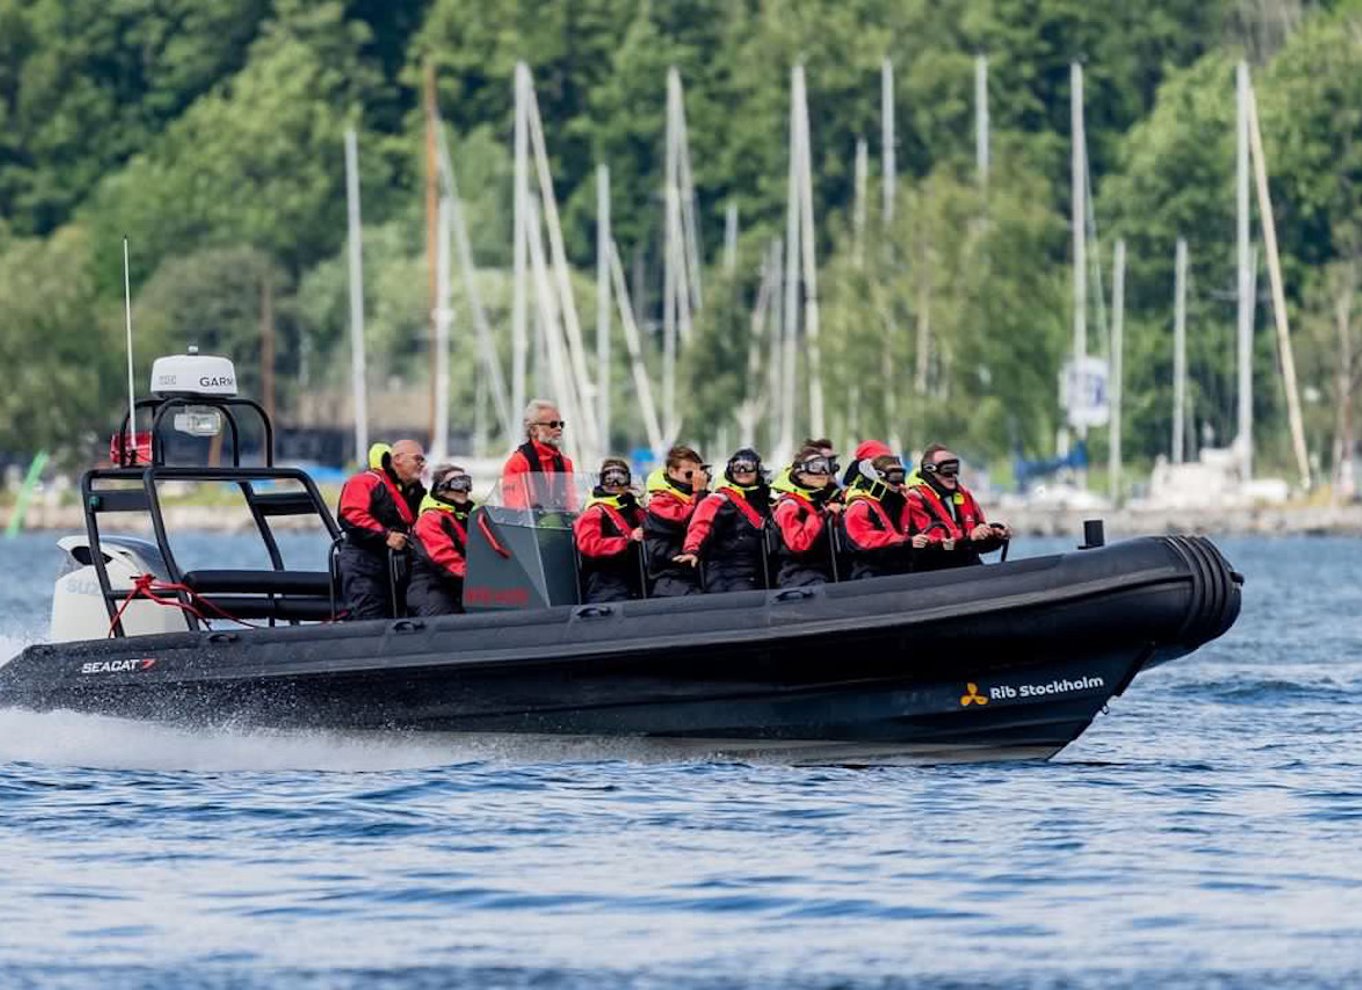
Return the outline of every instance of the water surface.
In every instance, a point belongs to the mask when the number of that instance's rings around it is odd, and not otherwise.
[[[626,746],[530,745],[392,736],[196,733],[68,714],[0,714],[0,986],[619,987],[1179,986],[1362,986],[1362,621],[1357,540],[1221,540],[1230,560],[1248,576],[1243,616],[1231,634],[1190,658],[1144,674],[1077,743],[1052,763],[866,771],[660,761]],[[11,580],[0,584],[0,659],[43,635],[57,555],[46,535],[0,544]],[[191,540],[195,554],[244,559],[247,543],[227,536]]]

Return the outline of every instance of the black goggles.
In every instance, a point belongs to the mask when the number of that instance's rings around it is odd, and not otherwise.
[[[746,473],[756,473],[760,465],[749,460],[737,460],[729,462],[729,469],[733,474]]]
[[[887,483],[894,484],[901,484],[905,481],[906,475],[906,471],[900,467],[883,472],[882,477]]]
[[[690,482],[697,473],[708,475],[710,473],[712,465],[703,463],[699,469],[686,469],[681,471],[684,481]]]
[[[835,460],[821,456],[811,457],[796,465],[796,470],[801,473],[812,475],[829,475],[837,473],[837,466]]]
[[[464,474],[454,474],[443,479],[436,487],[436,492],[471,492],[474,483],[470,475]]]
[[[924,465],[925,472],[931,474],[936,474],[943,477],[954,477],[958,476],[961,462],[957,459],[949,459],[937,463]]]
[[[614,468],[602,472],[600,476],[600,481],[601,485],[606,487],[617,486],[627,486],[632,482],[631,473],[622,469]]]

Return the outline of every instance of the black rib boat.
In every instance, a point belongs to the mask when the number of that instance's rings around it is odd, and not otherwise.
[[[649,738],[681,752],[798,763],[870,764],[1047,758],[1075,739],[1139,671],[1184,655],[1224,633],[1238,617],[1241,579],[1205,538],[1153,537],[995,565],[805,588],[587,606],[572,604],[571,541],[561,515],[488,508],[470,532],[467,602],[483,610],[440,618],[318,624],[334,608],[333,575],[285,570],[269,520],[310,512],[334,534],[335,524],[307,475],[272,465],[266,420],[265,466],[243,467],[234,443],[232,467],[196,468],[168,466],[157,430],[175,408],[208,406],[222,413],[235,440],[234,414],[250,402],[188,393],[147,401],[153,420],[150,464],[91,470],[82,480],[88,534],[67,546],[112,628],[112,636],[31,646],[0,670],[0,704],[200,725]],[[187,479],[231,482],[243,495],[275,567],[261,571],[180,571],[165,532],[157,486]],[[134,606],[172,617],[184,631],[134,635],[131,611],[118,616],[138,565],[154,572],[172,598],[208,616],[216,609],[269,622],[271,628],[239,629],[140,601]],[[108,512],[144,512],[151,517],[155,546],[100,535],[98,520]]]

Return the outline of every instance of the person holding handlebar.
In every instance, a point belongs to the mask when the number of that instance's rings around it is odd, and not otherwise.
[[[988,522],[976,499],[959,480],[960,459],[943,444],[931,444],[923,452],[919,466],[920,479],[908,489],[908,507],[911,532],[927,535],[927,547],[914,555],[913,567],[914,571],[928,571],[981,564],[981,554],[1000,549],[1011,537],[1011,531],[1005,524]]]

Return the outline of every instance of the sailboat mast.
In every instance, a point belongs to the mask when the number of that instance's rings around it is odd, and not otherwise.
[[[435,369],[439,363],[439,318],[437,314],[440,307],[438,261],[439,243],[439,171],[437,146],[435,134],[435,76],[433,64],[427,59],[423,69],[423,96],[425,124],[425,188],[426,256],[428,280],[428,308],[430,332],[430,368]],[[439,431],[439,419],[443,412],[439,406],[439,386],[432,373],[429,400],[429,434],[433,442]]]
[[[350,324],[351,334],[351,382],[355,443],[355,462],[360,465],[366,465],[368,445],[366,366],[362,265],[362,236],[356,131],[351,128],[346,130],[344,139],[347,187]]]
[[[608,166],[602,163],[597,165],[597,299],[596,358],[597,417],[602,441],[601,448],[602,454],[610,450],[610,417],[611,413],[610,396],[610,308],[611,304],[610,267],[611,222],[610,209],[610,179]]]
[[[451,250],[452,205],[449,195],[441,196],[438,213],[437,272],[437,298],[435,312],[435,340],[434,387],[435,413],[431,443],[431,460],[436,461],[444,459],[449,452],[448,424],[450,399],[450,333],[452,317],[451,300]]]
[[[1271,204],[1264,151],[1253,88],[1249,82],[1247,94],[1251,152],[1269,279],[1278,344],[1278,354],[1286,393],[1289,430],[1303,488],[1308,491],[1313,485],[1304,431],[1294,357],[1290,336],[1273,210]]]
[[[1111,499],[1114,505],[1119,505],[1121,500],[1122,444],[1123,367],[1124,307],[1126,255],[1126,247],[1124,239],[1118,239],[1115,246],[1113,281],[1113,314],[1111,352],[1109,459],[1108,472]]]
[[[518,418],[526,404],[526,383],[529,346],[528,337],[527,275],[528,227],[528,157],[529,153],[527,91],[529,83],[528,68],[522,63],[517,63],[514,79],[513,240],[512,356],[511,414]]]
[[[978,54],[975,60],[975,118],[976,164],[977,177],[981,188],[987,188],[990,165],[990,125],[988,99],[988,61],[986,55]]]
[[[796,392],[796,343],[799,315],[800,261],[803,243],[800,238],[801,204],[800,194],[801,168],[798,146],[798,136],[800,124],[798,100],[802,79],[801,67],[797,65],[791,71],[789,133],[788,139],[787,222],[785,245],[785,264],[782,392],[780,399],[780,433],[775,456],[782,459],[792,452],[794,441],[794,399]]]
[[[1236,445],[1239,451],[1242,480],[1251,480],[1253,473],[1253,407],[1252,342],[1255,304],[1253,282],[1254,267],[1251,260],[1250,231],[1248,101],[1248,65],[1242,60],[1236,70],[1236,232],[1237,254],[1237,431]]]
[[[1083,82],[1083,67],[1076,62],[1071,64],[1071,221],[1073,265],[1073,359],[1075,363],[1075,382],[1080,381],[1083,360],[1087,354],[1087,299],[1085,140]],[[1080,401],[1081,396],[1071,396],[1071,401]],[[1085,427],[1080,427],[1080,434],[1087,432]]]
[[[1173,389],[1173,409],[1171,453],[1172,464],[1184,463],[1185,452],[1186,352],[1186,291],[1187,269],[1187,244],[1184,238],[1179,237],[1176,243],[1175,266]]]

